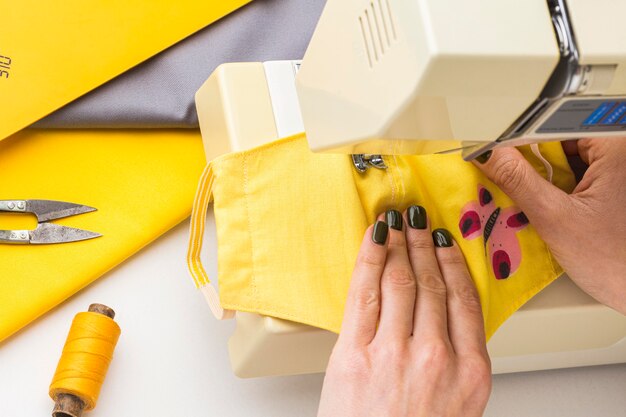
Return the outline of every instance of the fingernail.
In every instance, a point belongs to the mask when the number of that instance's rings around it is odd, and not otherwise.
[[[387,239],[388,233],[388,226],[385,222],[381,221],[377,221],[374,226],[372,237],[373,242],[379,245],[384,245]]]
[[[440,247],[449,247],[453,246],[453,239],[450,233],[445,229],[437,229],[432,232],[433,239],[435,246]]]
[[[475,158],[475,160],[482,164],[486,163],[488,161],[492,154],[492,151],[490,150],[482,154]]]
[[[409,226],[414,229],[426,229],[427,225],[427,219],[426,210],[422,206],[414,205],[409,207],[408,212],[408,218]]]
[[[400,212],[396,210],[388,210],[386,213],[386,223],[393,229],[401,231],[403,228],[403,221],[402,216]]]

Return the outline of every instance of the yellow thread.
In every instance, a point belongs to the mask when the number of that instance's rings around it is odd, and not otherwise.
[[[59,394],[71,394],[81,399],[85,404],[85,410],[93,409],[96,405],[99,393],[111,360],[115,346],[120,334],[120,328],[114,320],[102,314],[94,312],[83,312],[76,315],[72,323],[65,345],[49,390],[50,397],[56,401]]]

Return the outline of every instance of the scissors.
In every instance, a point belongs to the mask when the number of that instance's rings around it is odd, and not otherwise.
[[[47,200],[0,200],[0,212],[31,213],[37,217],[38,225],[35,230],[0,230],[0,244],[52,244],[73,242],[100,237],[100,234],[84,230],[68,227],[46,222],[53,220],[81,214],[98,210],[96,208],[67,202]]]

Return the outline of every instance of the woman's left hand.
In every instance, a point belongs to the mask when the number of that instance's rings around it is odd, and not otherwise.
[[[341,333],[331,356],[324,383],[318,417],[374,416],[378,417],[451,416],[473,417],[482,415],[491,390],[490,360],[487,353],[482,313],[478,296],[460,249],[447,231],[437,230],[431,235],[422,207],[410,209],[409,215],[396,212],[386,213],[387,223],[380,222],[366,231],[351,282]]]

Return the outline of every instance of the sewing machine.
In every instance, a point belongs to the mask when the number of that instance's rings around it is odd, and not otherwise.
[[[416,154],[462,150],[465,157],[470,159],[496,146],[514,146],[535,142],[599,136],[625,136],[626,127],[626,30],[620,17],[626,10],[626,3],[615,0],[534,0],[521,2],[512,0],[489,0],[476,3],[458,0],[384,0],[332,1],[327,3],[306,53],[297,81],[297,90],[309,143],[313,150],[360,154]]]
[[[329,0],[303,61],[225,64],[219,67],[197,93],[196,100],[207,160],[229,152],[249,149],[305,130],[312,150],[367,155],[461,151],[468,160],[493,147],[595,136],[626,136],[626,27],[619,21],[626,11],[626,3],[608,0],[589,2],[584,0],[546,1],[487,0],[479,7],[460,0],[391,0],[359,1]],[[526,304],[500,327],[488,344],[494,373],[500,373],[626,362],[626,318],[582,293],[567,277],[562,277]],[[273,317],[236,312],[237,328],[228,345],[234,372],[241,377],[323,372],[337,336],[327,331]]]

